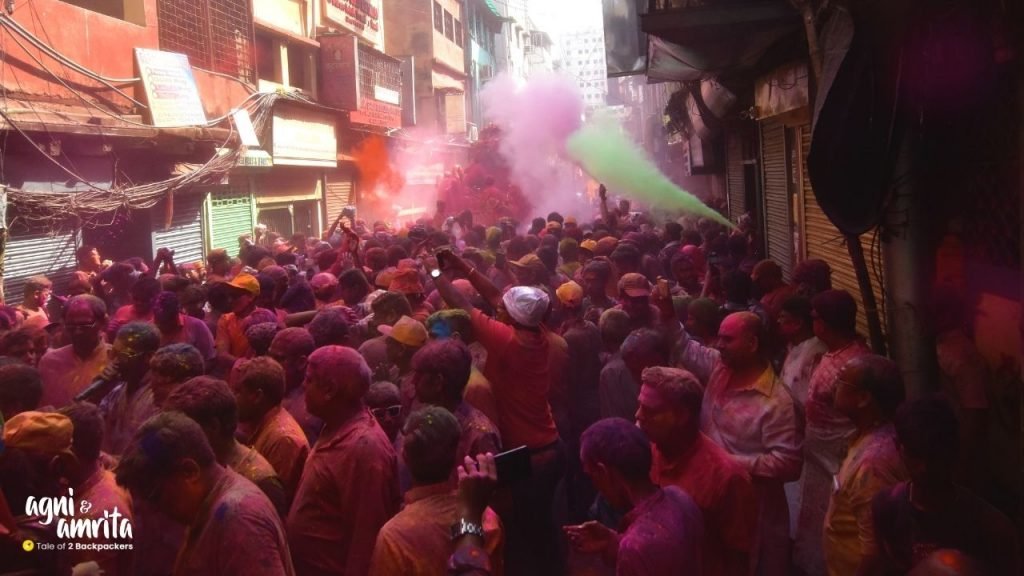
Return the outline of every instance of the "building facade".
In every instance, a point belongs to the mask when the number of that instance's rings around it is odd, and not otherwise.
[[[454,0],[399,0],[389,3],[386,15],[386,46],[389,55],[399,58],[412,57],[414,61],[416,127],[447,136],[464,136],[467,131],[466,97],[468,76],[466,69],[466,33],[461,2]]]
[[[605,59],[604,31],[600,26],[594,26],[564,33],[558,37],[562,65],[561,72],[573,80],[582,92],[585,107],[589,112],[605,106],[608,93],[607,67]]]

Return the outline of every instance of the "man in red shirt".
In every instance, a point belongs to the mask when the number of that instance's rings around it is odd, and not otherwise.
[[[675,368],[651,367],[643,371],[636,421],[653,443],[652,481],[663,487],[677,486],[690,495],[701,509],[704,516],[705,534],[701,573],[707,576],[739,576],[748,574],[758,515],[757,503],[750,475],[726,451],[700,432],[700,416],[704,391],[697,378],[687,371]]]
[[[475,308],[444,274],[435,277],[435,286],[449,307],[462,309],[470,314],[475,335],[489,353],[485,375],[491,383],[498,406],[502,442],[507,449],[525,445],[530,450],[532,471],[530,478],[512,486],[514,513],[505,519],[508,527],[508,568],[510,573],[561,574],[562,557],[558,549],[559,535],[553,512],[556,490],[565,474],[567,462],[566,448],[560,438],[553,418],[549,396],[563,388],[568,352],[565,340],[548,330],[542,323],[549,312],[550,300],[542,289],[515,285],[502,295],[489,280],[454,254],[447,252],[442,256],[446,267],[463,273],[486,301],[498,311],[497,319],[491,318]]]
[[[399,509],[399,500],[396,456],[390,442],[364,404],[363,398],[370,385],[371,373],[363,358],[354,349],[327,345],[310,355],[304,384],[306,403],[310,413],[324,421],[324,428],[308,456],[287,522],[287,528],[297,573],[303,576],[356,576],[368,573],[375,541],[379,530]]]

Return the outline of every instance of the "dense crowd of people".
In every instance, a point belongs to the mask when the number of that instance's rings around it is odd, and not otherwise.
[[[58,295],[45,276],[27,280],[20,304],[0,306],[0,411],[4,422],[0,474],[0,573],[59,574],[374,576],[464,574],[762,575],[1019,574],[1016,529],[990,501],[986,483],[987,370],[965,327],[964,303],[950,286],[937,287],[933,314],[941,377],[934,394],[908,400],[897,364],[872,352],[857,332],[857,300],[832,286],[827,262],[804,260],[789,275],[759,254],[759,239],[746,218],[733,230],[707,220],[634,212],[627,201],[609,208],[602,188],[599,214],[587,221],[554,213],[523,226],[508,220],[478,226],[469,212],[426,219],[401,227],[339,220],[319,238],[281,238],[260,228],[240,239],[238,254],[213,249],[203,263],[178,264],[166,247],[153,260],[103,261],[96,247],[81,247],[75,276]],[[131,526],[71,540],[95,546],[64,546],[55,513],[37,503],[70,495],[75,501],[64,513],[108,527],[114,510]]]

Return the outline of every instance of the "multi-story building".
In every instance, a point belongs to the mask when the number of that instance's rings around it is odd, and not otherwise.
[[[530,31],[527,37],[527,44],[525,50],[528,76],[546,72],[549,73],[555,70],[556,61],[553,51],[554,46],[551,38],[548,33],[538,29],[531,20],[530,25]]]
[[[500,13],[504,18],[504,22],[496,43],[496,57],[499,67],[499,72],[506,74],[517,82],[524,82],[528,76],[527,60],[525,52],[529,30],[527,25],[528,11],[528,0],[507,0],[497,3]]]
[[[604,106],[608,95],[607,72],[603,29],[599,25],[562,33],[556,40],[559,46],[561,55],[561,71],[576,82],[582,93],[586,110],[590,111]]]
[[[400,58],[411,56],[414,60],[416,126],[434,130],[441,134],[452,136],[465,135],[467,130],[466,96],[467,78],[465,53],[466,37],[462,3],[457,0],[396,0],[388,3],[386,15],[385,40],[388,54]]]
[[[465,0],[463,4],[466,30],[466,44],[465,57],[468,76],[466,93],[468,129],[466,134],[470,140],[476,140],[479,129],[483,127],[484,120],[480,97],[480,92],[485,84],[497,74],[498,62],[496,55],[496,39],[502,28],[503,18],[494,0]]]
[[[245,0],[129,0],[122,2],[39,0],[17,6],[0,20],[5,49],[0,65],[3,155],[0,183],[7,190],[3,241],[4,285],[10,298],[20,298],[23,278],[39,273],[51,276],[60,290],[74,266],[74,249],[83,243],[98,244],[105,257],[151,256],[159,245],[174,248],[181,263],[199,260],[209,246],[209,223],[220,199],[248,191],[245,167],[228,172],[205,165],[222,147],[236,148],[226,114],[243,104],[269,101],[251,96],[256,84],[256,65],[252,50],[253,20]],[[185,53],[189,60],[162,51]]]

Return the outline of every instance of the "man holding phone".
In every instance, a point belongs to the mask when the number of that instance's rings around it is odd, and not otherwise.
[[[435,286],[449,307],[465,310],[470,315],[474,333],[489,354],[485,375],[491,383],[498,408],[502,441],[505,446],[526,446],[529,451],[532,474],[528,479],[512,484],[514,513],[505,520],[508,528],[509,572],[541,575],[562,573],[562,556],[558,548],[559,536],[554,510],[555,494],[566,470],[567,460],[565,445],[560,438],[552,415],[549,394],[563,386],[568,354],[566,341],[543,326],[543,322],[549,312],[550,302],[546,293],[539,289],[525,286],[514,286],[502,294],[490,281],[452,252],[444,251],[438,255],[446,270],[462,272],[485,300],[498,311],[497,319],[489,317],[474,307],[464,295],[454,288],[444,273],[435,277]]]

